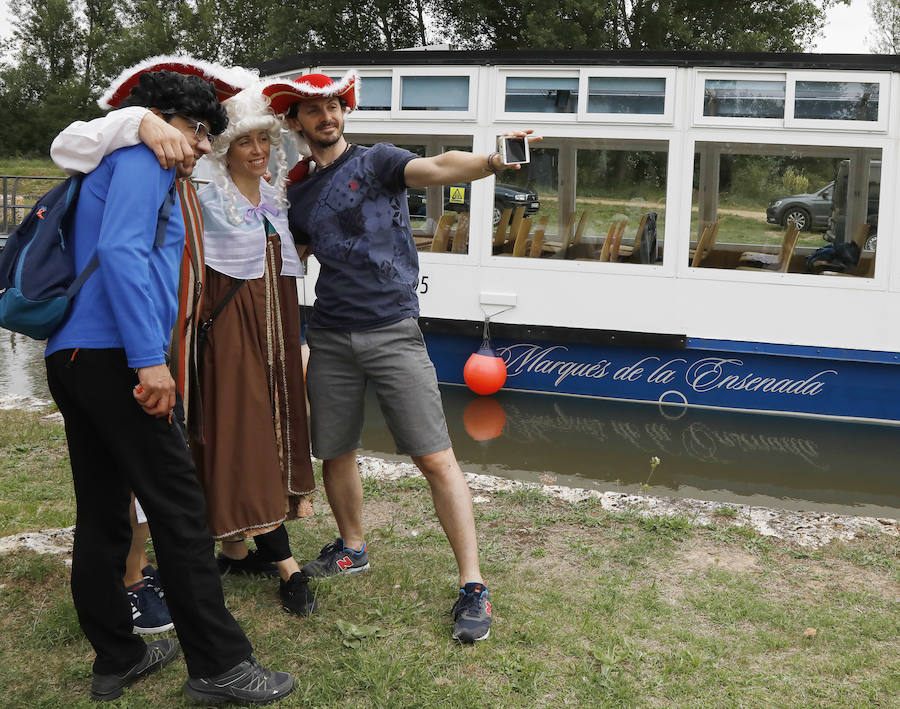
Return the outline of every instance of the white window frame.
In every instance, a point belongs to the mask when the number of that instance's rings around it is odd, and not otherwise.
[[[579,101],[577,115],[579,121],[595,123],[633,123],[663,125],[672,125],[674,121],[674,112],[676,88],[676,75],[677,71],[675,67],[644,68],[606,67],[602,68],[582,68],[579,83]],[[662,78],[665,82],[664,109],[662,114],[600,113],[588,111],[590,78]]]
[[[656,264],[642,264],[626,262],[604,262],[597,260],[583,260],[552,258],[515,258],[508,254],[492,254],[492,239],[488,238],[481,265],[512,270],[532,270],[552,272],[622,274],[655,278],[669,278],[673,274],[674,259],[667,255],[669,247],[665,236],[675,233],[667,218],[664,230],[659,236],[664,245],[663,262]],[[569,129],[546,136],[551,143],[558,141],[586,141],[601,140],[616,141],[616,150],[627,150],[629,142],[657,142],[666,144],[667,166],[666,206],[669,204],[676,187],[672,180],[675,168],[673,161],[673,149],[677,149],[677,136],[667,131],[664,136],[654,134],[635,136],[622,127],[607,135],[595,132],[582,136],[574,125]],[[492,188],[490,203],[490,213],[492,213],[494,202]],[[493,127],[499,136],[502,127],[494,123]],[[633,234],[637,222],[629,229],[629,234]]]
[[[576,68],[564,69],[538,69],[504,68],[500,67],[497,73],[497,88],[494,106],[494,121],[511,121],[520,124],[532,122],[547,122],[552,116],[552,123],[558,123],[577,122],[579,115],[582,92],[582,80],[580,70]],[[513,112],[505,111],[507,78],[556,78],[577,79],[579,95],[575,111],[571,113]]]
[[[771,271],[741,271],[737,269],[693,267],[689,262],[690,243],[693,238],[690,227],[693,208],[693,188],[683,190],[682,201],[678,209],[682,214],[682,223],[678,225],[678,237],[677,252],[673,254],[677,264],[675,272],[678,278],[754,284],[777,284],[810,285],[831,289],[884,290],[887,282],[886,269],[891,256],[892,245],[887,237],[878,245],[874,278],[841,278],[805,273],[782,273]],[[882,150],[882,180],[879,198],[879,222],[890,223],[885,217],[893,218],[892,204],[883,200],[893,187],[890,183],[894,166],[889,145],[880,137],[861,138],[857,145],[849,145],[853,138],[845,139],[843,145],[838,145],[834,139],[824,135],[818,140],[798,140],[799,136],[795,134],[786,134],[782,132],[766,139],[737,133],[732,137],[719,132],[707,134],[697,133],[690,135],[686,143],[685,155],[690,157],[682,167],[682,179],[686,185],[691,185],[691,176],[695,167],[693,157],[697,151],[697,142],[720,143],[747,143],[757,145],[784,145],[807,149],[812,153],[817,148],[868,147]]]
[[[782,128],[785,124],[785,118],[724,117],[720,116],[705,116],[703,112],[705,95],[705,85],[707,80],[748,81],[776,81],[785,83],[785,115],[787,114],[789,87],[787,72],[755,71],[720,71],[704,69],[698,69],[695,73],[693,124],[697,126],[725,126],[733,128],[745,127],[772,128]]]
[[[393,72],[392,93],[392,109],[389,114],[392,119],[405,120],[437,120],[441,121],[456,120],[474,121],[476,117],[478,90],[478,67],[451,66],[453,67],[396,67]],[[403,110],[401,106],[401,98],[402,82],[404,77],[443,77],[454,76],[467,77],[469,81],[468,108],[464,111]],[[367,112],[371,117],[379,113],[383,119],[386,112]]]
[[[788,71],[787,78],[785,116],[784,127],[812,130],[842,130],[887,132],[890,109],[890,73],[852,72],[834,72],[816,71],[802,72]],[[797,81],[845,83],[877,83],[879,87],[879,112],[877,121],[840,120],[836,119],[810,119],[794,117],[796,86]]]

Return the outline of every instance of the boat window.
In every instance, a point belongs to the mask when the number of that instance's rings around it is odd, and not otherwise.
[[[588,81],[588,96],[587,113],[629,114],[664,115],[665,103],[666,79],[662,77],[590,77]]]
[[[545,133],[544,140],[531,150],[531,162],[520,170],[508,170],[496,179],[492,220],[493,252],[496,256],[655,264],[662,261],[668,147],[666,141],[640,141],[547,137]]]
[[[577,113],[579,77],[519,77],[511,76],[506,78],[506,91],[505,112],[550,113]]]
[[[414,240],[418,251],[447,254],[467,254],[469,249],[469,233],[471,194],[472,183],[459,183],[454,185],[423,188],[407,188],[407,204]],[[347,133],[349,141],[359,145],[370,146],[376,143],[391,143],[423,157],[430,157],[449,150],[472,151],[472,136],[379,134]]]
[[[367,111],[389,111],[391,108],[391,89],[392,81],[391,77],[385,77],[363,76],[362,80],[365,90],[359,92],[359,109]]]
[[[401,98],[400,105],[402,111],[467,111],[469,107],[469,84],[470,80],[468,76],[426,76],[401,76]]]
[[[801,119],[867,121],[878,121],[879,91],[879,83],[873,82],[797,81],[795,85],[794,118]]]
[[[785,105],[785,81],[713,79],[706,79],[703,103],[703,115],[710,117],[749,118],[783,118]]]
[[[821,274],[871,278],[874,273],[877,238],[882,149],[866,148],[698,142],[694,153],[693,196],[689,265],[701,268],[738,269],[742,271]]]

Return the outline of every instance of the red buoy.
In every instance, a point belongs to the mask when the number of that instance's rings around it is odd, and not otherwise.
[[[471,401],[463,411],[463,423],[466,431],[474,441],[486,441],[496,438],[501,435],[506,423],[506,413],[501,403],[494,398],[480,397]]]
[[[499,390],[505,382],[507,377],[507,370],[505,362],[496,352],[492,346],[489,339],[485,338],[477,352],[471,355],[465,365],[463,375],[467,386],[474,392],[481,395],[490,395]]]

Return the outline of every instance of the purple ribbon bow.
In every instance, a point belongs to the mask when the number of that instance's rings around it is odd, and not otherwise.
[[[265,216],[265,212],[276,217],[279,213],[279,209],[273,205],[262,202],[258,206],[247,208],[244,215],[244,219],[245,223],[249,224],[253,223],[255,217],[261,219]]]

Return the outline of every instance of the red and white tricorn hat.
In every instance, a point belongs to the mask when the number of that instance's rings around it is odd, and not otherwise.
[[[186,56],[158,56],[146,59],[130,68],[126,69],[113,81],[108,89],[98,100],[98,105],[102,108],[117,108],[139,82],[141,74],[148,72],[165,71],[198,76],[213,84],[220,102],[230,98],[259,80],[257,73],[240,67],[227,68],[223,66]]]
[[[265,83],[262,89],[263,94],[268,97],[273,111],[277,114],[285,114],[292,104],[304,99],[329,97],[339,97],[345,101],[349,110],[353,110],[357,108],[360,80],[356,70],[350,70],[337,82],[327,75],[316,73],[303,75],[290,82],[282,80],[272,80]]]

